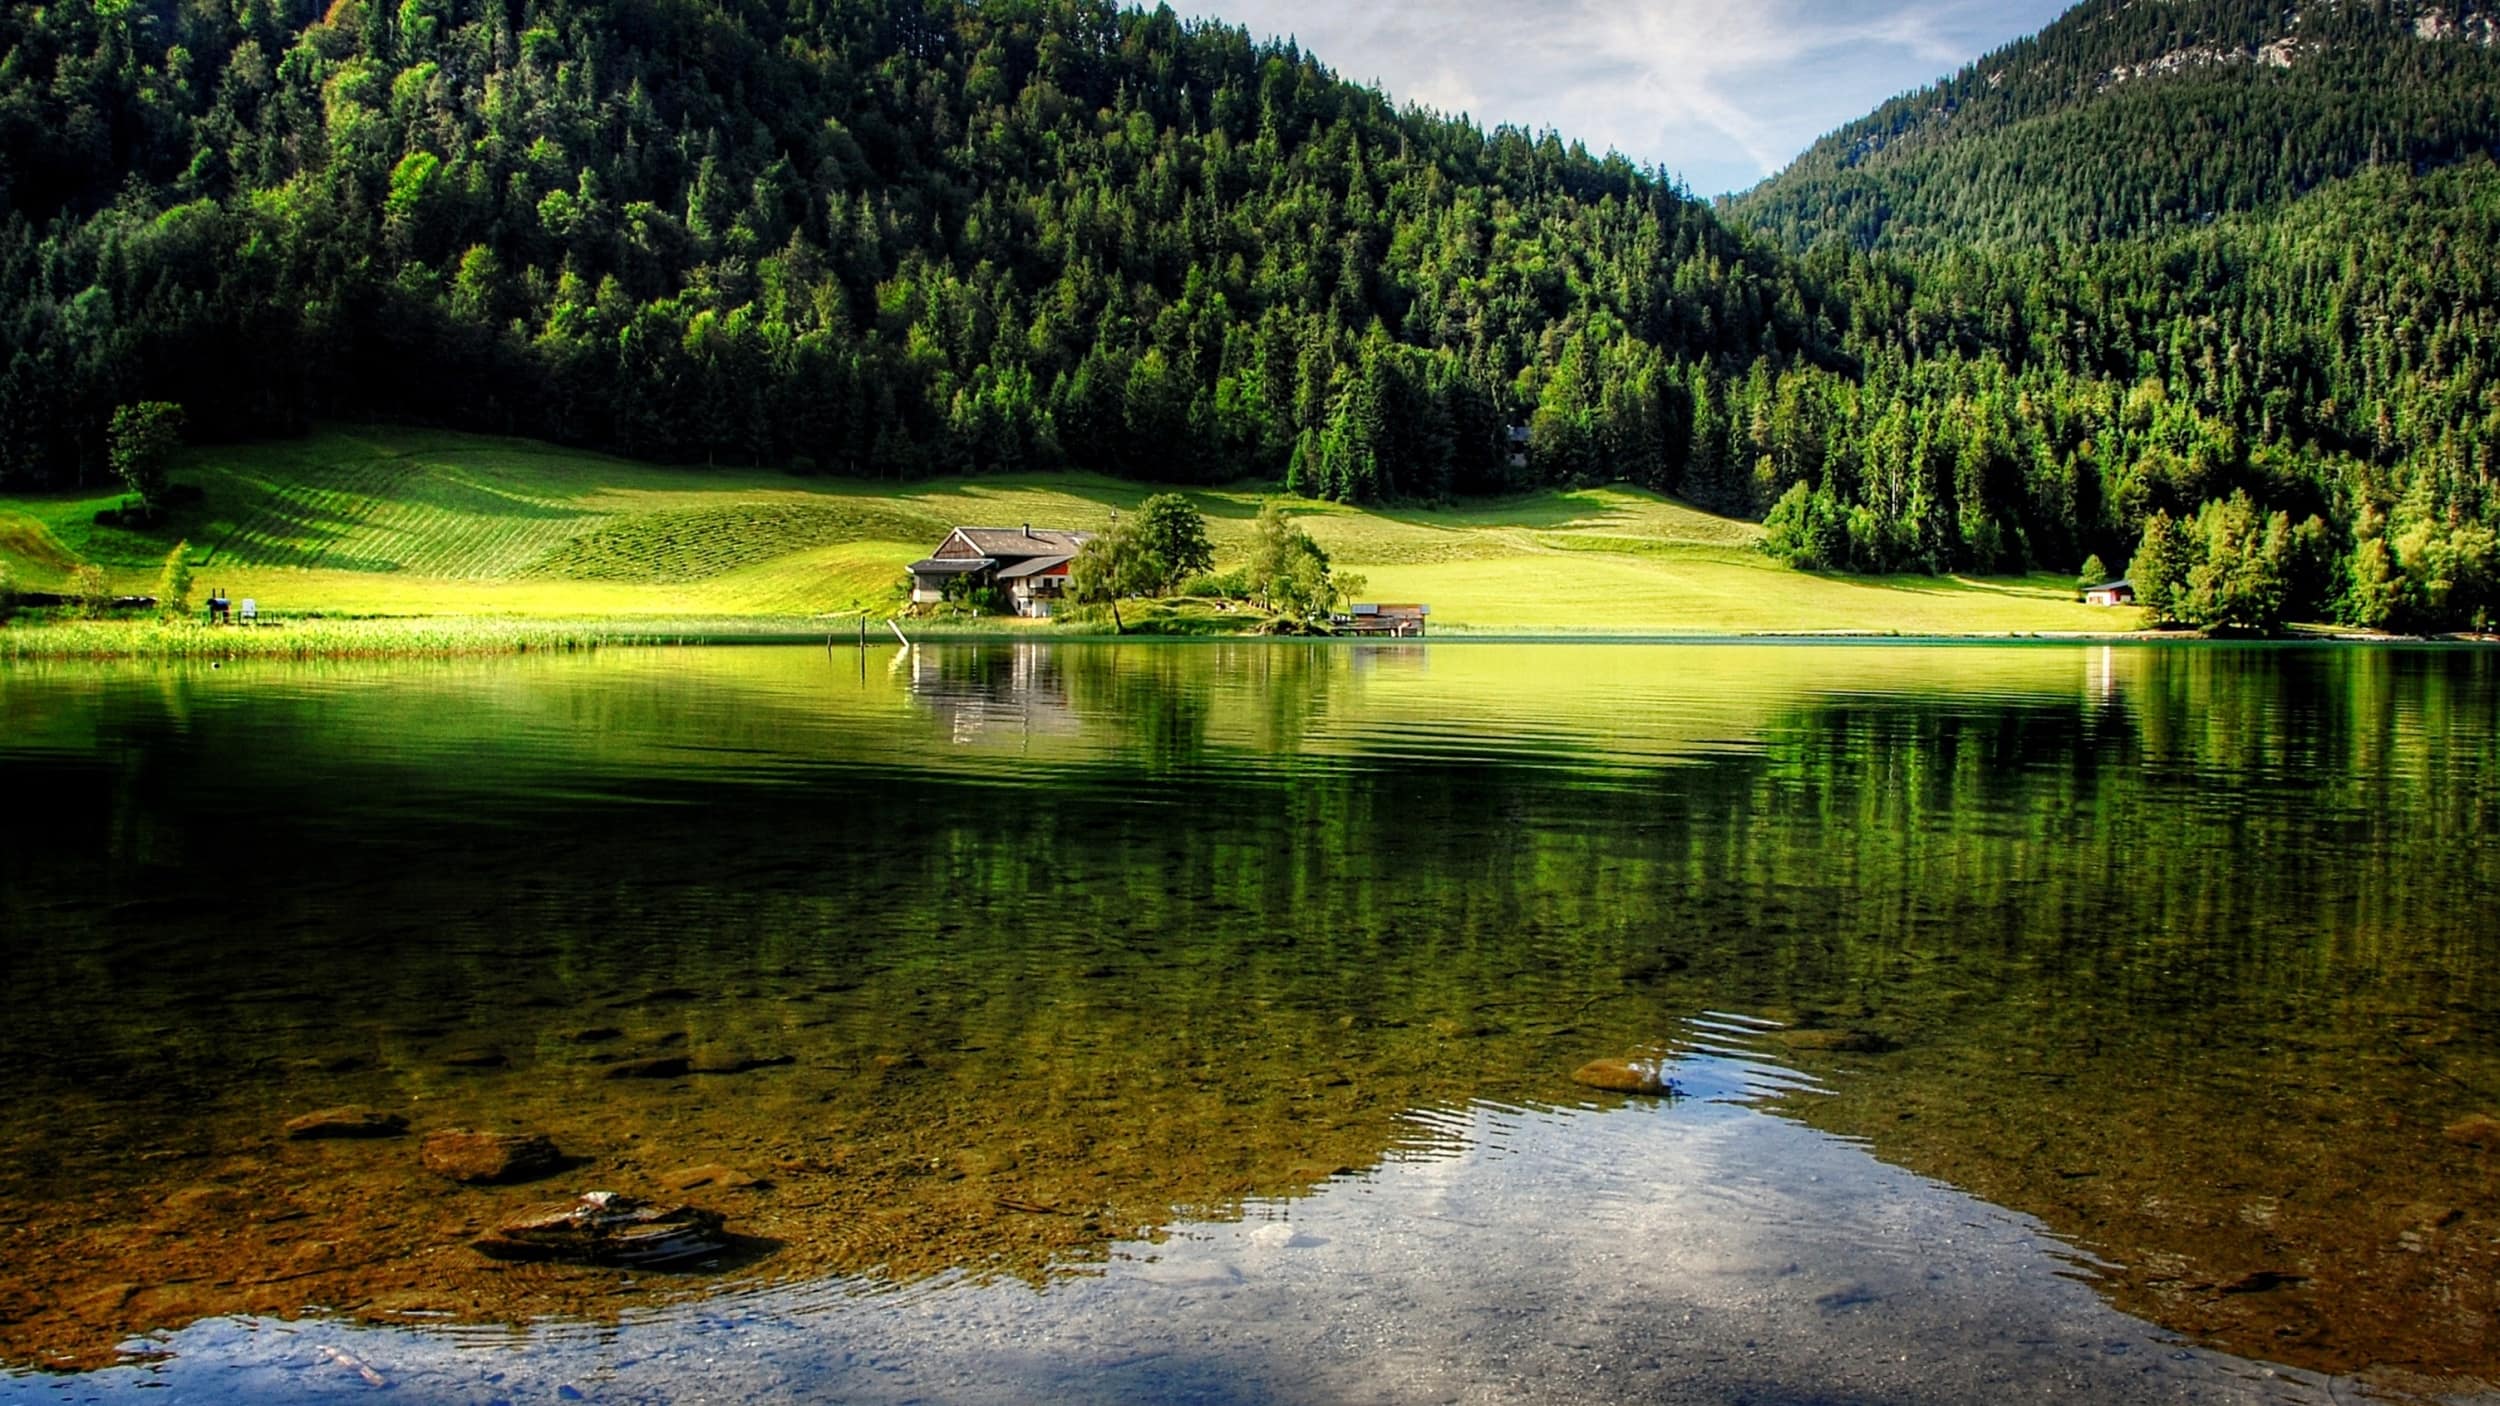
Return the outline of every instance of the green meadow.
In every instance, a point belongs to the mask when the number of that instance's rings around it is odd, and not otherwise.
[[[902,610],[903,565],[927,552],[956,524],[1101,528],[1155,489],[1106,478],[1068,475],[882,483],[797,477],[769,470],[662,467],[524,441],[415,429],[334,427],[299,440],[190,451],[173,476],[201,493],[158,529],[137,533],[94,522],[119,494],[0,498],[0,559],[23,590],[59,590],[82,562],[98,565],[118,592],[147,594],[172,543],[189,541],[198,598],[219,587],[293,629],[298,616],[585,622],[557,640],[712,635],[862,612],[881,617]],[[1760,529],[1633,488],[1598,487],[1437,508],[1366,509],[1297,500],[1292,510],[1343,571],[1364,577],[1364,598],[1430,603],[1436,632],[1646,634],[1860,632],[1934,636],[2133,629],[2137,614],[2076,604],[2068,578],[1845,577],[1794,572],[1753,550]],[[1222,568],[1244,554],[1264,492],[1248,487],[1190,493],[1208,517]]]

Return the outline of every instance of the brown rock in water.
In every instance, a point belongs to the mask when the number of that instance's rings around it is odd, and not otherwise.
[[[408,1125],[406,1117],[357,1106],[341,1106],[308,1113],[289,1120],[284,1126],[289,1139],[373,1138],[397,1136],[406,1132]]]
[[[429,1171],[458,1182],[473,1184],[501,1184],[529,1180],[559,1170],[567,1163],[553,1141],[540,1134],[503,1134],[451,1128],[426,1135],[421,1148],[421,1163]]]
[[[135,1297],[142,1292],[142,1285],[128,1282],[119,1282],[106,1285],[83,1296],[74,1306],[92,1317],[108,1317],[117,1314]]]
[[[690,1071],[690,1061],[682,1056],[659,1056],[627,1060],[608,1066],[604,1072],[607,1078],[616,1079],[639,1078],[652,1079],[673,1078],[685,1075]]]
[[[586,1193],[575,1201],[544,1206],[504,1223],[472,1243],[479,1252],[498,1259],[572,1262],[624,1266],[658,1266],[700,1258],[724,1250],[729,1244],[721,1214],[690,1206],[661,1206],[605,1191]]]
[[[189,1186],[169,1194],[160,1204],[160,1209],[170,1217],[210,1217],[222,1219],[238,1217],[253,1209],[253,1197],[238,1187],[215,1184]]]
[[[1690,967],[1689,959],[1679,954],[1667,953],[1629,963],[1621,971],[1622,980],[1630,984],[1651,984],[1681,973]]]
[[[2488,1114],[2477,1113],[2449,1124],[2444,1130],[2444,1136],[2453,1143],[2485,1149],[2500,1148],[2500,1119]]]
[[[768,1056],[759,1056],[741,1052],[714,1052],[691,1057],[688,1062],[690,1072],[702,1075],[734,1075],[757,1069],[795,1064],[795,1057],[787,1054]]]
[[[1776,1032],[1774,1038],[1791,1049],[1813,1051],[1865,1053],[1883,1053],[1898,1047],[1893,1042],[1878,1034],[1860,1029],[1836,1028],[1793,1028]]]
[[[2414,1234],[2442,1230],[2464,1219],[2465,1212],[2456,1206],[2433,1202],[2413,1202],[2397,1210],[2393,1218],[2395,1223],[2406,1228],[2405,1233]]]
[[[1673,1081],[1663,1078],[1655,1062],[1634,1062],[1611,1059],[1600,1059],[1581,1066],[1571,1076],[1576,1083],[1610,1092],[1649,1095],[1663,1095],[1674,1091]]]
[[[724,1165],[706,1164],[678,1169],[662,1174],[659,1182],[673,1191],[685,1192],[702,1188],[725,1189],[764,1189],[773,1185],[770,1181]]]
[[[2219,1293],[2225,1295],[2243,1295],[2269,1293],[2288,1288],[2296,1288],[2307,1282],[2306,1277],[2298,1274],[2270,1269],[2259,1269],[2215,1286]]]

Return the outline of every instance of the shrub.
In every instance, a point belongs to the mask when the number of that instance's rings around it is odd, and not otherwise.
[[[941,589],[945,605],[973,614],[988,615],[1003,613],[1007,607],[1006,591],[997,585],[974,585],[969,575],[957,575],[948,578]]]
[[[1355,577],[1338,578],[1332,571],[1326,551],[1287,518],[1280,505],[1271,500],[1263,505],[1256,524],[1253,560],[1245,570],[1254,594],[1265,609],[1300,620],[1327,614],[1351,592],[1359,592],[1365,584]]]
[[[193,575],[188,559],[188,543],[184,541],[177,544],[166,556],[156,587],[159,614],[171,618],[188,614],[193,583]]]
[[[1228,572],[1200,574],[1183,583],[1178,593],[1185,597],[1242,601],[1250,599],[1252,591],[1247,567],[1238,567]]]
[[[1767,554],[1804,570],[1844,569],[1850,564],[1851,548],[1849,516],[1829,491],[1814,492],[1801,480],[1791,485],[1767,515],[1760,548]]]
[[[77,567],[71,575],[69,593],[77,602],[81,612],[91,618],[100,617],[109,611],[112,601],[111,588],[103,570],[92,562]]]

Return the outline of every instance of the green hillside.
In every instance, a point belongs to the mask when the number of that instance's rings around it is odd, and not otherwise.
[[[100,564],[121,589],[146,591],[174,537],[190,540],[200,585],[254,598],[269,612],[548,617],[783,616],[900,608],[901,569],[958,524],[1101,527],[1152,489],[1089,476],[962,478],[886,486],[760,472],[671,470],[521,441],[427,431],[338,429],[297,441],[195,452],[176,478],[201,486],[202,501],[153,534],[98,527],[93,514],[117,499],[71,496],[0,498],[0,559],[28,586],[58,585],[81,560]],[[2091,630],[2132,626],[2132,614],[2076,606],[2065,579],[1843,578],[1789,571],[1753,548],[1760,529],[1625,486],[1532,494],[1447,509],[1378,511],[1309,500],[1296,504],[1301,522],[1376,598],[1428,601],[1441,629],[1719,633],[1729,631],[1855,630],[1937,633]],[[1222,567],[1245,551],[1259,492],[1208,488],[1191,494],[1208,516]]]
[[[2356,5],[2252,3],[2248,0],[2086,0],[2046,28],[1824,137],[1777,176],[1730,202],[1733,215],[1799,249],[1834,240],[1855,248],[1941,254],[1972,247],[2108,240],[2270,207],[2372,166],[2421,171],[2493,151],[2500,135],[2500,28],[2489,5],[2438,0],[2384,0]]]

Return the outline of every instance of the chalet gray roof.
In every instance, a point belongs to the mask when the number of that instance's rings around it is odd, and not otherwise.
[[[1093,538],[1094,533],[1054,529],[1013,527],[1004,528],[956,527],[949,536],[962,536],[975,550],[989,556],[1012,559],[1040,555],[1073,556],[1082,545]]]
[[[997,578],[1001,580],[1019,579],[1045,573],[1074,559],[1074,552],[1034,557],[997,571]]]
[[[912,563],[906,570],[917,575],[965,574],[989,568],[997,564],[993,559],[985,557],[968,558],[930,558]]]

